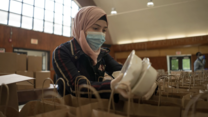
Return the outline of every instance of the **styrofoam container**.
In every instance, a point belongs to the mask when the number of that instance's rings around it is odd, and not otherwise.
[[[118,85],[123,83],[131,87],[132,88],[133,88],[135,84],[136,84],[139,79],[140,74],[141,76],[142,64],[142,60],[135,54],[135,50],[133,50],[128,57],[123,66],[121,72],[122,73],[124,74],[122,79],[118,84]],[[116,87],[118,88],[120,87]]]
[[[143,96],[149,91],[156,80],[158,72],[152,67],[148,60],[144,60],[143,62],[142,69],[142,73],[139,80],[133,88],[132,91],[132,93],[139,97],[142,97]]]

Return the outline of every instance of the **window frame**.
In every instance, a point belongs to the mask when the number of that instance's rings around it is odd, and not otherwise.
[[[45,20],[46,3],[46,0],[42,0],[44,1],[44,8],[42,8],[38,6],[35,5],[36,0],[33,0],[33,5],[29,4],[30,3],[25,3],[24,0],[19,1],[17,0],[8,0],[8,9],[7,11],[2,9],[0,9],[0,11],[5,12],[7,12],[7,23],[5,24],[0,23],[2,25],[7,25],[12,27],[16,27],[9,24],[10,18],[10,13],[15,14],[20,16],[20,26],[17,27],[21,28],[40,32],[48,33],[46,32],[45,31],[45,22],[50,22],[50,21]],[[62,3],[58,2],[55,1],[57,0],[51,0],[49,1],[53,1],[54,5],[53,7],[53,11],[49,11],[53,13],[53,21],[50,23],[52,23],[53,26],[52,33],[49,34],[59,35],[67,37],[71,37],[72,35],[72,28],[73,22],[71,21],[70,24],[71,25],[65,25],[64,22],[64,16],[66,15],[64,11],[65,10],[64,7],[69,7],[70,11],[69,15],[70,19],[71,20],[75,17],[72,16],[73,12],[72,14],[73,5],[72,7],[72,1],[77,5],[78,9],[79,10],[81,6],[80,6],[76,0],[71,0],[66,2],[71,2],[70,4],[70,8],[68,5],[65,5],[65,1],[67,0],[62,0]],[[21,12],[20,14],[16,13],[10,11],[11,1],[13,1],[21,3]],[[57,6],[56,3],[62,6],[62,12],[60,16],[62,16],[61,22],[59,23],[55,22],[55,7]],[[23,15],[23,6],[24,4],[29,5],[33,7],[32,9],[33,9],[32,13],[32,17],[30,16]],[[23,23],[23,17],[33,18],[32,19],[32,24],[31,29],[24,28],[22,27]],[[34,27],[35,24],[34,20],[42,20],[43,22],[43,30],[41,31],[35,30]],[[39,8],[43,9],[43,19],[36,18],[34,15],[35,15],[35,8]],[[56,34],[55,31],[55,25],[61,25],[61,34]],[[70,29],[69,36],[64,33],[64,27],[70,27]]]

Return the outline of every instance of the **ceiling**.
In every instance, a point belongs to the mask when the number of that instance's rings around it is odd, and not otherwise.
[[[105,10],[108,15],[109,25],[109,29],[112,41],[112,44],[120,44],[133,43],[149,41],[169,39],[180,38],[194,36],[204,35],[208,35],[208,0],[153,0],[155,6],[150,8],[146,7],[148,0],[94,0],[95,4]],[[118,13],[117,15],[110,15],[112,7],[115,7]]]

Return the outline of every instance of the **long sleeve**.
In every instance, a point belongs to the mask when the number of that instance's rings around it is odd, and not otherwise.
[[[78,71],[73,61],[72,60],[70,53],[65,47],[66,46],[59,46],[54,52],[53,58],[54,64],[54,69],[57,75],[60,77],[64,78],[64,79],[67,83],[68,87],[69,86],[74,90],[76,76],[77,77],[81,75]],[[110,90],[110,80],[106,80],[108,81],[98,82],[90,81],[92,87],[99,91],[100,90]],[[79,83],[79,85],[83,84],[87,84],[86,80],[80,80]],[[88,90],[84,90],[82,91],[86,91]]]
[[[117,62],[108,54],[107,54],[104,59],[105,59],[106,65],[106,72],[110,75],[112,76],[112,73],[115,71],[120,71],[122,69],[122,65]]]
[[[203,59],[202,63],[203,65],[203,67],[205,67],[206,61],[206,59]]]
[[[197,59],[194,63],[194,71],[198,70],[199,65]]]

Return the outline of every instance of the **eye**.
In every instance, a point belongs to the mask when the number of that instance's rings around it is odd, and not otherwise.
[[[98,30],[98,28],[93,28],[94,30]]]
[[[107,32],[105,31],[107,30],[103,30],[103,33]]]

